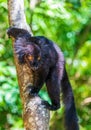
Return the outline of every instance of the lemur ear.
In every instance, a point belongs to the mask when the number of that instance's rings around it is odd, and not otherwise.
[[[12,38],[17,39],[19,37],[23,37],[27,38],[31,37],[31,35],[27,30],[13,27],[10,27],[7,31],[7,33],[9,37],[14,37]]]
[[[40,44],[44,41],[42,41],[42,37],[40,36],[31,36],[30,39],[30,41],[36,44]]]

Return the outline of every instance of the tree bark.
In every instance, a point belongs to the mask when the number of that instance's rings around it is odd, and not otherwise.
[[[49,130],[49,119],[50,115],[49,110],[47,110],[42,104],[41,106],[41,101],[42,101],[40,97],[37,96],[33,97],[29,97],[29,89],[27,88],[28,84],[32,84],[33,77],[31,76],[31,72],[27,65],[20,65],[19,63],[16,55],[14,51],[14,57],[17,73],[18,80],[20,92],[21,97],[23,106],[23,114],[24,126],[26,130]],[[32,33],[28,25],[27,25],[25,16],[24,11],[24,1],[22,0],[8,0],[8,4],[9,18],[9,22],[10,26],[13,26],[18,28],[22,28],[27,30],[31,33]],[[14,46],[14,42],[13,40],[13,44]]]

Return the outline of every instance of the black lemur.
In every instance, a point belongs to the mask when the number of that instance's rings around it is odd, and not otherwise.
[[[65,63],[63,54],[59,48],[55,43],[43,36],[31,36],[29,32],[26,30],[12,27],[10,28],[9,28],[7,32],[9,36],[13,37],[15,40],[14,48],[18,58],[20,64],[27,64],[30,69],[32,70],[32,74],[34,78],[33,85],[27,87],[31,87],[30,91],[30,95],[33,95],[38,94],[44,83],[46,83],[47,90],[50,98],[51,100],[51,104],[47,103],[49,102],[44,102],[46,106],[49,110],[56,110],[60,108],[60,90],[62,93],[63,97],[63,101],[65,105],[65,122],[66,130],[79,130],[75,105],[74,100],[74,98],[70,82],[69,81],[65,66]]]

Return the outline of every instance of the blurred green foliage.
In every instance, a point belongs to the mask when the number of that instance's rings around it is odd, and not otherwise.
[[[30,1],[25,1],[25,11],[28,24],[30,25],[35,36],[36,35],[43,35],[49,38],[54,41],[59,45],[63,52],[66,60],[67,66],[66,64],[67,69],[73,89],[74,92],[76,105],[79,118],[80,128],[80,130],[91,130],[91,98],[90,100],[91,94],[91,69],[90,71],[91,63],[91,1],[89,0],[64,0],[66,1],[60,0],[42,0],[38,2],[34,9],[30,9],[29,2]],[[8,20],[8,16],[7,1],[5,0],[0,0],[0,130],[23,130],[22,113],[22,108],[17,81],[15,67],[13,59],[13,54],[11,41],[7,38],[6,31],[9,25]],[[64,130],[63,125],[63,116],[64,108],[62,104],[62,108],[55,112],[51,112],[50,130]],[[44,90],[43,89],[40,93],[40,94],[44,99],[49,100]]]

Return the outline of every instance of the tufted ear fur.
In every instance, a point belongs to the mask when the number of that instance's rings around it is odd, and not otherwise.
[[[27,30],[13,27],[10,27],[7,31],[7,33],[9,37],[14,37],[12,38],[17,39],[19,37],[25,37],[26,39],[31,37],[31,35]]]

